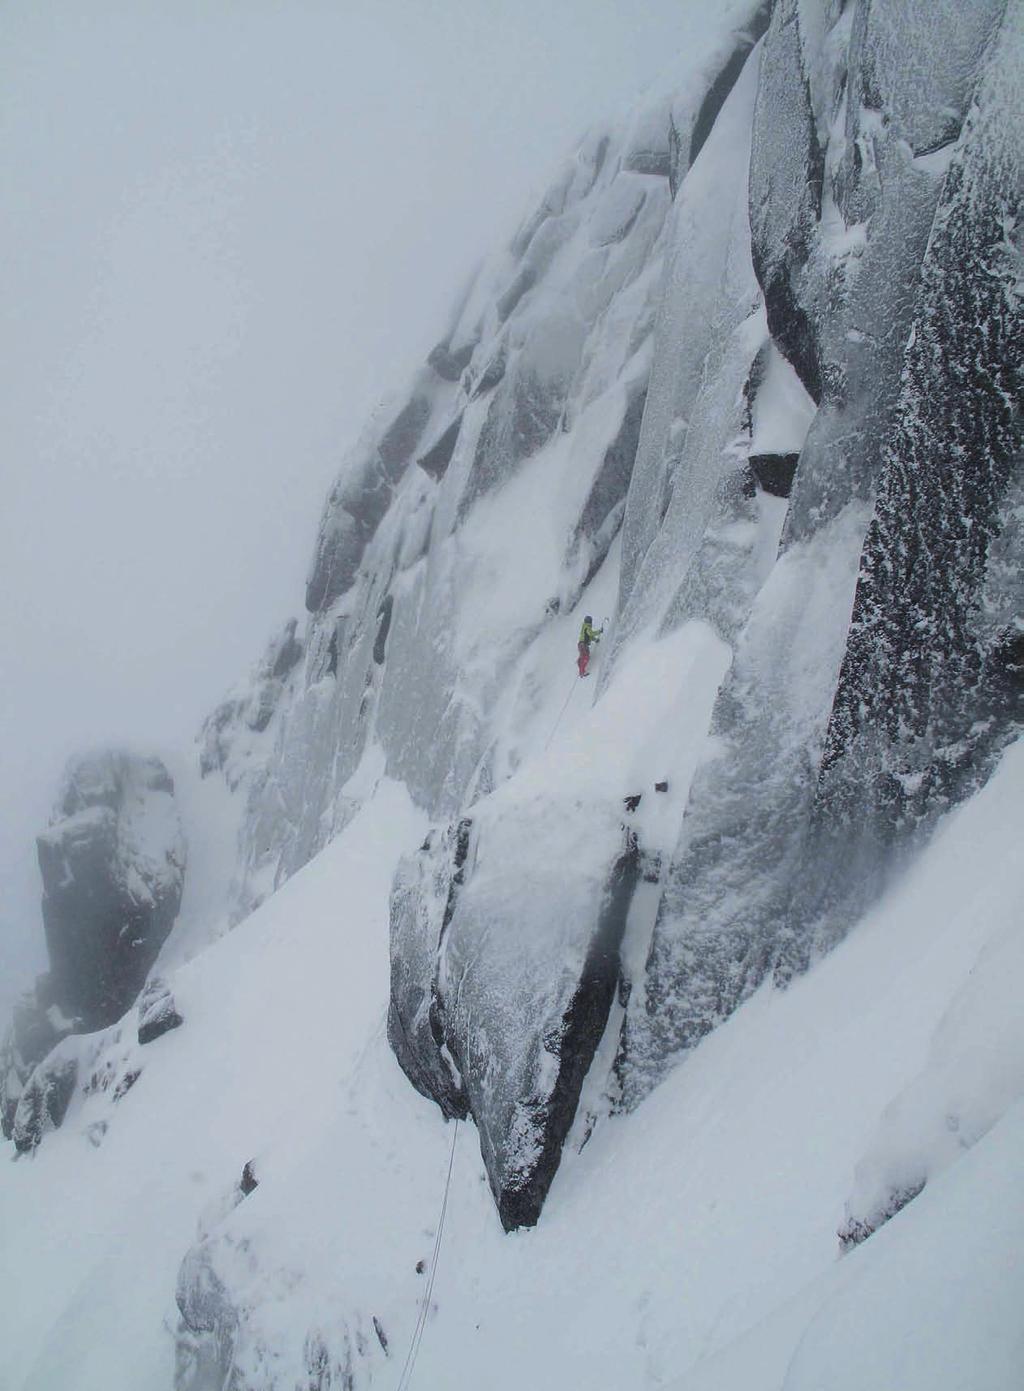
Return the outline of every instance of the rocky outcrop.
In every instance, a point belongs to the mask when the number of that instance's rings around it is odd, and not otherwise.
[[[53,996],[61,1011],[86,1031],[112,1024],[132,1005],[178,913],[184,881],[186,852],[174,799],[173,782],[161,761],[120,752],[103,752],[78,758],[70,764],[50,827],[36,839],[44,891],[42,904]]]
[[[200,748],[200,769],[203,777],[219,770],[233,791],[254,763],[254,735],[262,734],[270,725],[304,653],[302,640],[296,636],[297,622],[293,617],[270,641],[248,682],[219,705],[205,721],[198,737]]]
[[[55,1047],[33,1071],[18,1102],[11,1128],[11,1137],[18,1152],[24,1153],[36,1150],[47,1132],[59,1128],[64,1120],[78,1081],[77,1040],[68,1039]]]
[[[14,1006],[11,1025],[0,1048],[0,1128],[5,1139],[12,1139],[16,1110],[35,1069],[58,1043],[72,1031],[73,1021],[64,1017],[54,1000],[49,976],[40,976],[33,990],[21,996]]]
[[[184,1021],[176,1006],[173,994],[166,982],[155,978],[148,981],[139,1001],[137,1038],[141,1046],[153,1041],[169,1031],[181,1026]]]
[[[573,801],[541,811],[536,801],[509,787],[478,804],[474,817],[429,840],[399,871],[392,901],[392,983],[388,1036],[407,1077],[450,1116],[473,1115],[498,1214],[506,1230],[536,1224],[576,1112],[582,1086],[607,1023],[620,975],[619,950],[639,869],[637,840],[598,805],[587,811]],[[534,866],[528,880],[510,868],[527,862]]]

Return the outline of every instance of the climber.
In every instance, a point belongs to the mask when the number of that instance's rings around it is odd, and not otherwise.
[[[580,677],[586,677],[588,672],[591,644],[599,641],[603,633],[603,628],[595,630],[592,626],[592,619],[591,615],[586,615],[582,624],[578,644],[578,657],[577,664]]]

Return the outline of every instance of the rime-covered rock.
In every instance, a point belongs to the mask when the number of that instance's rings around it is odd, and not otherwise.
[[[884,782],[859,779],[859,813],[877,856],[851,854],[841,834],[823,854],[822,824],[841,815],[841,798],[827,815],[821,799],[838,773],[821,772],[837,685],[855,689],[854,672],[863,667],[868,684],[878,653],[846,643],[874,490],[893,471],[887,460],[918,411],[910,402],[919,317],[928,310],[928,265],[941,255],[942,233],[977,116],[964,123],[976,84],[996,79],[1001,3],[964,7],[900,5],[803,7],[787,1],[776,5],[762,55],[749,176],[753,260],[765,297],[768,328],[818,405],[796,466],[778,560],[734,636],[734,659],[713,716],[714,755],[697,774],[652,939],[646,975],[630,1002],[619,1066],[628,1104],[643,1095],[673,1058],[694,1045],[770,974],[783,981],[806,965],[816,942],[835,941],[880,881],[892,835],[875,836],[876,820],[891,821]],[[974,296],[994,307],[996,340],[978,378],[966,364],[944,389],[951,409],[997,433],[1004,462],[1011,433],[985,382],[1016,371],[1005,328],[1014,314],[1004,272],[993,290],[984,250],[962,265],[961,318],[944,311],[929,350],[931,357],[971,358],[980,315],[967,307]],[[975,149],[990,181],[1005,180],[1006,142],[1019,146],[1020,114],[1005,99]],[[933,473],[940,450],[911,464],[900,519],[912,534],[920,524],[917,487]],[[977,204],[964,215],[963,233],[992,248],[991,211]],[[927,92],[932,114],[941,106],[942,144],[919,103]],[[921,675],[937,696],[946,683],[937,666]],[[1005,40],[1020,27],[1015,9]],[[963,706],[982,714],[984,700]]]
[[[263,734],[270,725],[303,656],[303,641],[296,636],[297,621],[293,618],[272,638],[249,680],[218,706],[204,722],[198,738],[200,745],[200,769],[203,777],[220,770],[231,788],[235,789],[256,761],[254,755],[259,742],[253,737]]]
[[[160,760],[113,751],[78,757],[67,768],[64,785],[49,828],[36,839],[44,890],[42,906],[54,1000],[66,1015],[75,1017],[86,1031],[112,1023],[133,1003],[178,913],[184,881],[186,851],[175,803],[172,780]]]
[[[429,842],[400,869],[392,900],[392,987],[388,1034],[401,1065],[417,1089],[436,1100],[448,1116],[472,1113],[498,1211],[506,1230],[536,1223],[575,1115],[583,1081],[606,1026],[620,976],[619,950],[639,869],[636,838],[618,823],[613,810],[572,795],[547,805],[519,783],[477,804],[474,815]],[[526,862],[533,867],[527,877],[518,869]]]
[[[1020,136],[1024,121],[1020,76],[1024,53],[1022,26],[1009,15],[996,39],[947,174],[920,275],[920,286],[893,429],[886,440],[877,499],[861,558],[850,632],[827,733],[816,804],[816,826],[823,841],[837,841],[830,895],[840,889],[844,872],[848,894],[870,881],[872,864],[982,783],[1024,717],[1024,685],[1008,677],[1007,636],[1024,630],[1024,428],[1024,246],[1021,239],[1024,181]],[[939,131],[927,125],[916,138],[926,145],[938,139]]]
[[[166,982],[153,977],[146,985],[139,1000],[137,1037],[140,1045],[144,1045],[160,1037],[167,1032],[180,1026],[184,1021],[176,1006],[173,994]]]
[[[11,1136],[18,1153],[35,1151],[48,1131],[59,1128],[64,1119],[76,1087],[78,1076],[77,1040],[70,1038],[54,1047],[32,1072],[18,1101],[11,1128]]]
[[[15,1114],[27,1083],[36,1067],[74,1027],[74,1021],[64,1017],[53,999],[49,976],[40,976],[32,990],[23,994],[14,1005],[11,1024],[0,1047],[0,1130],[6,1139],[12,1138]]]

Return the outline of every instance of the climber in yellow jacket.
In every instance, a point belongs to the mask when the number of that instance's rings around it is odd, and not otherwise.
[[[587,676],[590,657],[591,644],[600,641],[604,628],[598,629],[593,628],[591,615],[586,615],[582,624],[578,644],[578,657],[577,664],[580,678]]]

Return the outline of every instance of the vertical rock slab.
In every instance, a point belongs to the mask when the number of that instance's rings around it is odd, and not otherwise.
[[[918,305],[903,368],[895,426],[886,444],[877,499],[861,558],[850,633],[829,724],[815,810],[822,846],[832,844],[829,896],[843,896],[870,875],[870,865],[981,783],[1024,714],[1024,689],[1011,652],[1024,624],[1024,441],[1020,408],[1024,397],[1024,164],[1022,160],[1024,32],[1020,5],[1009,9],[949,169],[921,273]]]
[[[417,1089],[436,1100],[447,1115],[472,1114],[499,1216],[506,1230],[535,1224],[559,1163],[585,1077],[607,1023],[620,972],[619,949],[639,868],[637,843],[607,807],[576,797],[544,798],[515,781],[476,805],[474,818],[433,839],[399,871],[392,898],[392,992],[388,1034],[401,1065]]]
[[[755,259],[775,340],[820,402],[796,468],[779,558],[736,639],[734,661],[712,718],[713,754],[697,775],[655,927],[645,979],[630,1001],[618,1066],[627,1106],[639,1100],[677,1055],[694,1045],[771,973],[781,982],[806,965],[816,940],[835,940],[877,880],[879,867],[835,879],[836,860],[822,855],[816,797],[833,702],[847,652],[851,610],[876,487],[912,406],[900,388],[904,351],[929,293],[921,276],[951,191],[953,145],[916,155],[914,141],[930,143],[934,134],[917,103],[944,101],[943,136],[961,131],[977,82],[984,79],[1002,3],[928,10],[927,25],[945,25],[947,42],[916,40],[925,17],[918,5],[825,6],[818,12],[785,0],[774,11],[764,50],[750,169],[751,223]],[[1020,140],[1019,116],[1004,102],[987,135],[992,144],[992,177],[1001,181],[1004,140]],[[954,387],[965,419],[985,401],[990,362],[976,379],[965,365]],[[930,351],[957,359],[959,328],[947,317],[937,328]],[[918,494],[901,501],[906,526],[914,527]],[[860,808],[876,814],[879,787]],[[908,67],[897,59],[901,43],[915,58]],[[976,316],[973,332],[988,333]]]

